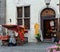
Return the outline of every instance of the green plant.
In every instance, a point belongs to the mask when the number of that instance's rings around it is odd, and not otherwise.
[[[60,51],[60,50],[59,46],[57,49],[56,47],[56,51]]]
[[[50,52],[53,52],[53,49],[50,49]]]
[[[37,35],[36,33],[36,38],[39,42],[40,41],[40,37],[41,37],[39,33]]]

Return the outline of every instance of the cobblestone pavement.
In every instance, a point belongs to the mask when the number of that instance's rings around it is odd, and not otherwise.
[[[26,44],[22,46],[9,46],[11,47],[5,46],[0,46],[0,52],[47,52],[46,49],[46,48],[55,44],[51,43],[29,43],[27,44]]]

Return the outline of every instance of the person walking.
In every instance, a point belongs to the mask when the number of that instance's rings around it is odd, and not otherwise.
[[[15,46],[16,44],[15,34],[14,31],[10,30],[9,33],[9,38],[10,36],[9,41],[9,46]]]

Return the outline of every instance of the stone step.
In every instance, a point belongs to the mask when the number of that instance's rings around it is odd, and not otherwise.
[[[50,43],[52,43],[52,40],[50,39],[44,39],[43,42]]]

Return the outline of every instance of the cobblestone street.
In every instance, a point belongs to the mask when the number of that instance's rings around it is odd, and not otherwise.
[[[29,43],[27,44],[26,44],[22,46],[9,46],[11,47],[5,46],[0,46],[0,52],[47,52],[46,49],[46,48],[55,44],[51,43]]]

